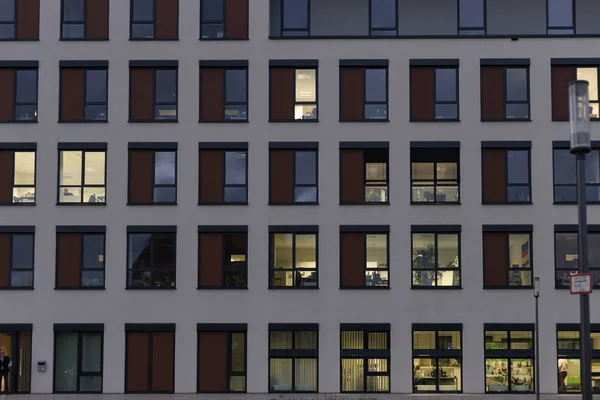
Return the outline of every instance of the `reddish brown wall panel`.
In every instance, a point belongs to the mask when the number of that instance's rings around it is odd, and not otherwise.
[[[218,233],[214,234],[199,234],[199,286],[222,287],[223,255],[223,235]]]
[[[223,202],[224,162],[224,152],[221,150],[205,150],[200,152],[200,203],[221,203]]]
[[[494,233],[484,232],[483,237],[484,276],[484,282],[485,286],[493,287],[496,286],[505,286],[508,284],[507,235],[506,233]]]
[[[365,241],[363,233],[341,233],[341,252],[340,256],[341,270],[341,287],[361,287],[365,285],[365,272],[364,270],[366,265],[365,254]]]
[[[364,177],[364,150],[360,149],[344,149],[340,151],[341,163],[341,179],[340,183],[341,187],[341,203],[363,203],[365,200]]]
[[[57,273],[57,287],[80,287],[81,275],[80,271],[81,267],[82,235],[80,234],[66,234],[62,233],[57,235]]]
[[[224,69],[216,68],[201,68],[201,102],[200,119],[203,121],[220,121],[224,120],[224,105],[225,97],[224,74],[225,76]]]
[[[10,282],[9,279],[9,271],[11,248],[11,239],[10,235],[6,234],[0,234],[0,287],[8,287]]]
[[[154,112],[153,99],[154,93],[154,71],[150,68],[132,68],[131,71],[130,120],[135,121],[146,121],[154,119]]]
[[[294,199],[293,186],[293,162],[295,152],[291,150],[271,150],[270,155],[270,203],[292,203]]]
[[[151,388],[153,391],[164,392],[174,392],[174,348],[175,332],[154,332],[152,340],[152,379]]]
[[[149,390],[148,374],[149,372],[149,333],[145,332],[127,332],[127,352],[126,391],[131,392],[144,392]]]
[[[0,204],[11,204],[13,195],[12,187],[13,179],[13,151],[5,150],[0,151]]]
[[[129,155],[129,203],[151,203],[153,199],[153,156],[154,152],[149,150],[130,150]]]
[[[15,79],[15,73],[14,69],[2,68],[0,70],[0,121],[10,121],[14,119],[14,101]]]
[[[434,87],[435,72],[434,68],[428,67],[411,67],[410,99],[411,119],[416,120],[433,120],[435,117],[434,110],[435,106]]]
[[[350,67],[342,67],[340,70],[340,119],[343,121],[350,121],[363,120],[365,107],[364,103],[365,99],[365,95],[364,68]]]
[[[85,69],[73,68],[64,68],[60,70],[61,75],[60,106],[60,121],[80,121],[84,119],[84,102],[85,96],[84,91],[85,73]]]
[[[568,84],[576,79],[576,68],[569,66],[553,66],[551,74],[552,76],[552,117],[555,119],[563,119],[567,120],[569,117],[568,90]]]
[[[505,118],[505,97],[504,93],[505,87],[505,69],[502,67],[481,67],[481,105],[482,119],[495,120],[500,120]]]
[[[198,337],[198,390],[202,392],[223,392],[227,390],[227,372],[228,356],[227,352],[228,344],[228,334],[225,332],[199,332]]]
[[[39,0],[17,0],[17,17],[16,38],[22,40],[39,40]]]
[[[270,97],[270,104],[271,108],[270,117],[271,120],[294,120],[294,101],[295,97],[294,88],[295,70],[292,68],[271,68]]]
[[[506,173],[506,151],[503,149],[482,149],[482,164],[483,202],[503,202],[507,200]]]
[[[225,36],[228,39],[248,39],[248,0],[226,0],[225,27],[226,27]]]
[[[156,39],[178,39],[178,0],[156,0]]]
[[[92,39],[96,40],[107,39],[109,38],[109,0],[87,0],[86,9],[86,19],[85,34],[87,39]]]

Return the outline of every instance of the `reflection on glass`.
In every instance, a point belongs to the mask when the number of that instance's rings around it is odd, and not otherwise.
[[[572,0],[548,0],[548,27],[558,28],[563,27],[568,28],[573,26],[573,9]]]
[[[507,160],[508,184],[529,184],[529,152],[525,150],[515,150],[513,151],[507,151]]]
[[[154,36],[154,25],[152,24],[144,24],[134,23],[136,24],[132,24],[131,32],[132,38],[146,38],[144,39],[153,38]]]
[[[308,4],[309,0],[282,0],[283,15],[282,28],[285,29],[308,29],[308,23],[309,19],[308,12]]]
[[[527,101],[527,68],[506,68],[506,101]]]
[[[33,69],[28,70],[16,70],[16,83],[17,87],[16,98],[16,103],[37,103],[37,70]]]
[[[0,0],[0,22],[14,22],[15,16],[15,1],[13,0]]]
[[[60,392],[77,392],[78,362],[78,332],[55,332],[55,363],[54,386],[55,391]]]
[[[436,102],[452,102],[456,101],[456,69],[452,68],[438,68],[435,70],[436,88]]]
[[[71,24],[63,24],[62,29],[62,38],[67,39],[80,39],[84,38],[85,34],[85,25],[81,24],[75,24],[69,23]]]
[[[245,102],[247,97],[246,90],[247,79],[246,78],[247,71],[243,69],[234,69],[230,70],[226,70],[226,89],[225,98],[226,102]]]
[[[86,102],[91,103],[106,103],[107,99],[106,97],[107,91],[107,70],[97,69],[98,70],[91,69],[86,71]]]
[[[309,185],[316,184],[316,166],[317,160],[315,151],[307,151],[305,152],[299,151],[295,153],[295,182],[297,185],[301,185],[305,184]]]
[[[387,98],[387,70],[382,68],[378,69],[365,69],[365,98],[366,102],[386,102]]]
[[[460,12],[459,16],[460,26],[462,28],[478,28],[484,26],[484,0],[460,0],[459,7]],[[484,35],[484,32],[480,33]]]
[[[85,119],[88,120],[106,120],[107,118],[107,106],[105,105],[86,105],[85,108]]]
[[[371,29],[396,29],[396,0],[371,0]]]
[[[202,4],[202,21],[222,21],[224,18],[224,13],[223,0],[203,0],[201,4]]]
[[[300,203],[305,202],[309,203],[317,201],[317,191],[316,187],[295,187],[294,190],[294,202]]]
[[[172,103],[176,102],[177,96],[177,71],[172,69],[159,69],[155,71],[156,76],[155,89],[155,99],[157,103]]]
[[[155,152],[155,162],[154,183],[158,185],[175,185],[175,169],[176,157],[175,152]]]

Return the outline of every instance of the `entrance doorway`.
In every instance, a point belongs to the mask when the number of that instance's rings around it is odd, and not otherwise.
[[[32,324],[6,325],[0,324],[0,349],[4,349],[12,364],[8,378],[9,382],[9,393],[29,393],[31,389],[31,354],[32,328]],[[3,380],[0,384],[1,394],[5,391],[5,384]]]

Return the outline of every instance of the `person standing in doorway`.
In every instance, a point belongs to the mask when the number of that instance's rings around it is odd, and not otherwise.
[[[5,394],[9,395],[9,380],[8,378],[10,370],[10,357],[8,357],[3,349],[0,349],[0,387],[3,382],[4,384]]]
[[[565,380],[568,374],[568,364],[566,359],[559,359],[558,362],[558,367],[559,393],[565,393],[567,388]]]

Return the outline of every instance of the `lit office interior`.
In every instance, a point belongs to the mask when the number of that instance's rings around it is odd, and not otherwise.
[[[534,392],[534,373],[533,330],[521,331],[493,331],[485,330],[485,348],[486,392]]]
[[[32,338],[32,332],[20,331],[22,332],[0,332],[0,349],[4,349],[8,357],[10,357],[12,364],[11,370],[8,375],[10,393],[28,393],[31,389],[31,360]],[[4,393],[6,384],[3,379],[0,383],[0,392]]]
[[[370,203],[384,203],[389,202],[388,191],[388,163],[389,153],[388,149],[370,149],[364,151],[365,167],[365,202]]]
[[[295,96],[294,119],[299,120],[317,120],[317,69],[297,69],[295,72]]]
[[[341,392],[389,392],[390,388],[390,374],[389,370],[390,356],[389,332],[361,331],[352,331],[342,330],[341,335]]]
[[[103,151],[60,151],[60,172],[59,195],[59,203],[104,203],[106,200],[105,177],[105,159],[106,153]]]
[[[269,382],[269,390],[272,392],[317,392],[318,362],[318,331],[270,331]]]
[[[413,331],[413,368],[414,392],[458,392],[462,391],[462,366],[461,331]]]
[[[439,287],[460,287],[460,276],[459,245],[459,233],[440,234],[432,233],[412,233],[412,254],[413,286],[420,287],[436,286]]]
[[[578,272],[578,234],[575,232],[555,232],[555,275],[556,288],[568,288],[570,283],[570,275]],[[600,233],[588,233],[588,240],[589,244],[588,251],[588,263],[590,271],[593,275],[593,281],[594,287],[600,287]]]
[[[438,203],[459,202],[458,173],[458,162],[412,162],[412,202],[417,203],[424,203],[433,202]]]
[[[558,388],[558,393],[581,393],[581,374],[580,341],[580,333],[577,325],[573,325],[567,330],[560,330],[564,328],[559,327],[557,333],[557,351],[558,359],[557,366]],[[596,331],[591,333],[592,345],[592,389],[594,394],[600,394],[600,332]],[[596,330],[600,327],[594,326],[591,330]]]
[[[374,286],[385,287],[389,286],[388,246],[388,234],[366,234],[366,260],[365,283],[366,286]]]
[[[318,286],[317,269],[317,234],[272,234],[273,258],[273,267],[271,279],[271,286],[276,287],[314,287]]]
[[[35,179],[36,157],[36,152],[32,151],[22,152],[14,152],[14,173],[13,196],[13,203],[35,203]]]
[[[598,67],[593,67],[589,68],[576,68],[577,80],[585,80],[589,82],[589,106],[591,107],[590,118],[595,119],[599,118],[600,114],[599,100],[598,95]]]

